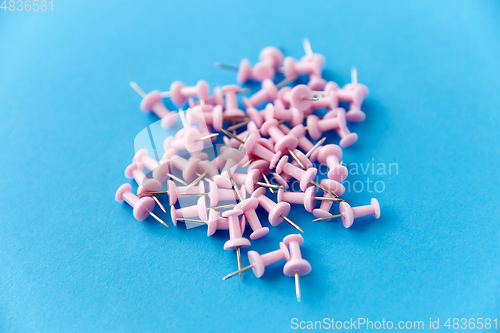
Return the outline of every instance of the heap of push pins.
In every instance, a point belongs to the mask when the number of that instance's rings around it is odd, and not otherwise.
[[[145,149],[137,151],[132,162],[125,170],[125,177],[134,179],[139,186],[136,194],[132,193],[130,184],[123,184],[116,193],[115,200],[126,202],[133,207],[133,215],[139,222],[151,216],[167,227],[167,223],[152,212],[156,204],[166,213],[160,198],[168,195],[172,223],[176,226],[179,221],[206,225],[208,237],[221,230],[229,230],[229,239],[224,246],[224,250],[236,250],[239,270],[226,276],[224,280],[251,268],[257,278],[264,274],[266,266],[285,259],[283,274],[295,277],[297,301],[301,299],[299,276],[308,275],[312,266],[302,257],[300,247],[304,240],[301,234],[287,235],[272,253],[260,254],[255,251],[248,251],[249,266],[242,268],[240,249],[251,246],[251,242],[264,237],[270,230],[266,224],[276,227],[284,220],[303,233],[303,229],[288,217],[291,209],[290,203],[302,205],[317,218],[313,222],[324,221],[339,217],[346,229],[351,226],[355,218],[368,215],[380,217],[380,206],[375,198],[368,206],[352,207],[340,197],[346,190],[341,183],[349,174],[342,162],[342,149],[353,145],[359,137],[348,130],[347,121],[360,122],[366,118],[361,106],[368,92],[367,86],[358,83],[356,69],[351,70],[351,83],[341,88],[334,82],[326,82],[322,77],[324,56],[312,52],[309,41],[305,38],[304,47],[306,55],[299,60],[284,56],[276,47],[265,47],[260,54],[260,61],[252,67],[245,58],[237,68],[217,63],[216,66],[237,70],[237,81],[242,84],[250,80],[263,82],[259,91],[238,103],[237,94],[249,91],[236,85],[216,86],[211,96],[208,84],[201,79],[195,86],[189,87],[178,81],[172,83],[168,92],[153,91],[147,94],[133,81],[130,86],[143,98],[140,106],[143,111],[155,113],[161,120],[161,127],[171,128],[180,117],[183,127],[176,135],[167,137],[164,142],[165,154],[160,161],[150,157]],[[211,147],[218,134],[223,134],[224,145],[211,160],[204,149]],[[317,168],[313,167],[313,161],[329,167],[327,178],[316,183]],[[325,132],[336,131],[340,139],[339,145],[326,143]],[[162,103],[166,97],[176,106],[188,105],[187,110],[171,111]],[[294,179],[300,183],[300,192],[285,191]],[[262,221],[255,211],[261,206],[268,214],[267,221]],[[334,202],[339,202],[340,214],[332,215],[329,210]],[[308,77],[308,83],[291,86],[300,76]],[[185,206],[185,197],[198,198],[196,204]],[[247,222],[251,229],[250,240],[243,236]],[[321,118],[312,113],[318,109],[326,109],[326,114]],[[266,196],[267,190],[277,194],[277,202]],[[275,85],[274,80],[276,74],[284,76],[284,80]],[[339,107],[339,102],[348,102],[349,111]],[[247,168],[246,172],[241,172],[241,168]]]

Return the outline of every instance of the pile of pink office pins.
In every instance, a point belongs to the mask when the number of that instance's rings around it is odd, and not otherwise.
[[[130,184],[121,185],[115,196],[116,201],[125,201],[133,207],[133,215],[139,222],[151,216],[168,227],[153,211],[157,204],[166,213],[160,200],[169,200],[171,221],[176,227],[179,221],[207,226],[208,237],[218,232],[227,234],[228,238],[224,250],[236,250],[239,270],[223,278],[235,276],[251,268],[257,279],[264,274],[266,266],[284,260],[283,274],[295,278],[297,300],[300,301],[299,277],[310,273],[311,265],[302,257],[300,247],[304,240],[301,234],[289,234],[277,245],[275,251],[263,254],[253,251],[248,252],[249,265],[242,268],[240,249],[251,246],[251,241],[264,240],[270,229],[267,225],[278,228],[284,220],[303,233],[302,228],[289,218],[292,203],[314,215],[314,222],[340,218],[345,228],[349,228],[357,217],[372,215],[377,219],[380,215],[380,206],[375,198],[366,206],[352,207],[340,198],[346,190],[341,183],[348,175],[348,170],[342,163],[342,150],[356,143],[358,135],[349,131],[347,122],[361,122],[366,118],[361,106],[368,92],[367,86],[358,83],[356,69],[351,70],[351,82],[341,88],[334,82],[326,82],[322,77],[324,57],[311,51],[308,40],[304,40],[305,55],[299,60],[284,56],[276,47],[266,47],[260,53],[259,62],[252,67],[248,60],[242,59],[239,68],[216,63],[217,67],[237,70],[237,82],[243,84],[250,80],[261,82],[261,89],[250,97],[238,101],[237,96],[247,90],[233,84],[214,88],[211,95],[208,83],[200,79],[195,86],[186,86],[180,81],[173,82],[167,92],[153,91],[147,94],[133,81],[130,86],[143,98],[140,107],[143,111],[155,113],[161,120],[161,127],[170,128],[180,119],[183,128],[174,135],[167,137],[164,142],[165,153],[160,161],[149,156],[146,149],[137,150],[132,162],[125,170],[125,177],[135,179],[138,185],[137,194],[132,193]],[[217,135],[223,136],[224,144],[211,160],[203,149],[211,146]],[[329,170],[326,178],[316,183],[317,168],[313,167],[313,162],[324,164]],[[335,130],[340,141],[335,144],[326,142],[325,133]],[[185,197],[198,198],[195,204],[189,206],[179,205],[179,199]],[[170,99],[171,103],[187,110],[171,111],[163,104],[163,99]],[[267,218],[262,220],[256,212],[260,205],[267,213]],[[329,209],[338,201],[340,214],[332,215]],[[291,86],[299,77],[308,78],[308,83]],[[301,191],[291,191],[290,183],[297,180]],[[326,114],[321,118],[313,113],[321,108]],[[266,195],[267,191],[277,194],[276,202]],[[349,106],[347,112],[338,105],[340,101]],[[274,82],[275,76],[285,77],[279,84]],[[243,235],[250,226],[249,240]]]

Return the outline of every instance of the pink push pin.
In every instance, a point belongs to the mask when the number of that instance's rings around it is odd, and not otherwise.
[[[209,184],[209,190],[210,206],[215,206],[217,205],[219,201],[235,201],[238,199],[237,195],[234,190],[226,188],[227,189],[220,189],[217,184],[217,183],[214,178],[214,182]]]
[[[204,104],[214,106],[220,105],[218,106],[224,107],[224,103],[223,94],[221,88],[218,86],[214,88],[213,95],[208,97],[204,100],[203,99]],[[195,101],[192,97],[188,99],[188,104],[190,108],[203,104],[201,100],[199,100]]]
[[[245,83],[249,80],[261,81],[265,79],[272,79],[274,76],[274,71],[272,67],[266,64],[262,63],[257,63],[253,69],[252,68],[250,62],[246,59],[242,59],[239,67],[238,67],[217,62],[213,65],[218,68],[222,68],[237,71],[237,83]]]
[[[194,186],[199,180],[204,179],[210,181],[206,176],[212,177],[218,173],[216,169],[210,161],[204,160],[202,161],[199,157],[194,155],[188,160],[185,159],[177,155],[172,155],[169,159],[170,165],[174,166],[181,171],[184,179],[190,183],[189,187]],[[206,170],[200,174],[197,170],[202,170]]]
[[[258,171],[268,186],[266,186],[270,189],[271,193],[274,193],[273,188],[277,188],[273,186],[272,187],[267,175],[270,171],[269,164],[269,162],[264,160],[257,160],[249,164],[248,168],[249,172],[253,170],[258,170]],[[254,189],[253,187],[250,189],[247,187],[249,194],[253,193]],[[251,189],[251,193],[250,192]]]
[[[146,219],[149,215],[153,216],[157,221],[168,227],[166,223],[153,213],[152,212],[155,205],[155,201],[150,197],[145,197],[140,199],[130,191],[132,186],[129,184],[124,184],[120,186],[115,195],[115,200],[119,202],[126,201],[129,205],[133,207],[133,214],[135,218],[139,221]]]
[[[186,187],[184,187],[176,186],[174,182],[170,180],[167,183],[168,187],[169,201],[170,206],[174,206],[177,202],[179,197],[202,196],[208,196],[208,195],[205,191],[204,183],[200,182],[198,186],[198,190],[194,189],[190,192],[186,192]]]
[[[285,57],[283,64],[283,71],[286,78],[300,76],[298,75],[307,74],[309,75],[314,74],[321,77],[323,63],[322,65],[318,58],[313,58],[309,61],[301,61],[297,62],[294,58],[290,57]]]
[[[317,140],[321,137],[323,133],[331,130],[339,128],[346,123],[345,112],[342,108],[341,110],[329,111],[336,114],[336,117],[325,117],[321,120],[315,115],[309,115],[307,118],[307,128],[309,134],[313,140]]]
[[[275,84],[271,80],[267,79],[262,82],[261,89],[249,98],[243,98],[242,100],[245,107],[246,108],[252,107],[256,107],[268,101],[272,101],[277,98],[278,90]]]
[[[130,85],[143,99],[140,105],[141,109],[146,112],[154,112],[161,120],[161,126],[165,128],[170,128],[177,120],[178,114],[169,110],[167,108],[162,102],[162,97],[160,92],[156,90],[146,94],[142,88],[140,88],[136,82],[132,81]]]
[[[238,269],[241,270],[242,266],[241,263],[241,254],[240,249],[243,247],[247,247],[251,245],[250,241],[247,239],[242,237],[242,232],[238,216],[242,215],[244,213],[239,209],[235,209],[224,212],[222,215],[228,218],[229,228],[229,234],[230,238],[224,245],[224,250],[232,250],[236,249],[238,265]],[[240,279],[242,279],[242,275],[240,272]]]
[[[345,191],[345,187],[340,183],[336,181],[329,179],[323,179],[320,183],[323,187],[327,189],[333,193],[335,193],[335,195],[325,192],[321,200],[322,200],[320,207],[312,211],[313,215],[318,218],[323,217],[330,216],[331,214],[329,211],[334,201],[341,202],[345,201],[343,199],[339,199],[338,196],[342,196]]]
[[[137,162],[133,162],[126,168],[125,172],[125,176],[130,179],[134,178],[138,185],[143,186],[146,190],[156,192],[160,190],[162,185],[158,180],[154,179],[148,179],[141,169],[143,169],[143,165]]]
[[[252,68],[250,63],[247,59],[243,59],[240,64],[239,68],[237,67],[224,64],[220,63],[215,63],[215,67],[222,68],[233,70],[238,72],[237,77],[237,83],[244,83],[249,80],[262,81],[266,79],[273,79],[275,72],[273,68],[269,65],[262,62],[258,63]]]
[[[360,122],[364,120],[366,116],[364,112],[361,109],[361,103],[358,104],[357,102],[350,102],[350,109],[346,115],[347,120],[351,122]],[[368,88],[363,85],[358,83],[357,74],[357,70],[354,66],[351,71],[351,83],[346,85],[343,89],[349,90],[353,90],[357,88],[364,92],[365,92],[364,99],[368,93]]]
[[[191,108],[186,111],[186,119],[189,124],[197,123],[202,125],[211,124],[215,131],[220,131],[222,127],[223,118],[222,113],[222,108],[218,104],[214,107],[210,106],[207,103],[205,106],[199,105]]]
[[[339,144],[342,148],[346,148],[350,146],[355,143],[358,139],[358,135],[355,133],[351,133],[345,123],[341,124],[340,123],[340,127],[336,129],[337,132],[341,139],[339,143]]]
[[[207,213],[206,202],[206,198],[203,196],[198,199],[197,205],[194,205],[176,209],[174,206],[171,206],[171,220],[176,227],[178,218],[199,217],[201,221],[206,221],[208,218]]]
[[[186,129],[182,138],[175,138],[170,136],[166,138],[164,145],[169,148],[172,148],[178,151],[185,149],[190,153],[202,151],[204,147],[204,141],[215,136],[213,135],[203,136],[197,127],[191,127]]]
[[[171,84],[169,92],[163,92],[161,93],[163,97],[170,97],[173,103],[177,105],[181,105],[186,104],[187,98],[197,96],[200,100],[204,100],[208,98],[210,90],[208,85],[206,81],[202,80],[197,82],[196,86],[185,86],[185,84],[179,81],[175,81]]]
[[[250,235],[250,239],[255,240],[260,238],[264,236],[269,232],[269,228],[262,226],[258,217],[255,211],[259,205],[259,200],[253,197],[244,200],[238,204],[235,208],[240,210],[244,212],[245,217],[253,231]]]
[[[224,92],[226,97],[226,101],[225,110],[223,114],[225,118],[231,118],[236,119],[241,118],[245,118],[245,112],[239,109],[236,95],[240,91],[240,87],[236,85],[227,85],[222,87],[222,91]]]
[[[339,209],[341,213],[336,215],[331,215],[313,220],[315,222],[332,219],[337,217],[341,217],[344,227],[347,228],[351,227],[355,218],[372,215],[377,219],[379,218],[381,213],[380,208],[378,201],[374,198],[371,199],[371,204],[369,205],[355,207],[351,207],[348,203],[344,202],[340,203]]]
[[[286,245],[282,242],[280,242],[280,249],[261,255],[255,251],[248,251],[248,257],[250,265],[247,266],[224,277],[223,280],[227,279],[243,272],[251,268],[256,277],[259,278],[263,275],[265,271],[265,267],[284,259],[284,260],[289,261],[290,257],[289,251]]]
[[[247,154],[252,154],[258,156],[263,159],[270,163],[270,168],[272,169],[275,167],[281,156],[281,151],[275,152],[275,153],[267,149],[258,143],[258,137],[255,133],[251,133],[248,137],[246,141],[240,140]]]
[[[311,102],[311,108],[314,110],[322,108],[330,109],[334,109],[338,108],[339,104],[338,100],[337,95],[332,93],[332,94],[325,95],[321,97],[316,101]]]
[[[319,163],[325,164],[329,167],[328,178],[336,181],[341,182],[346,179],[348,175],[348,171],[345,166],[340,164],[342,157],[342,150],[339,146],[332,144],[324,146],[319,149],[318,158]]]
[[[165,182],[169,178],[171,173],[171,169],[169,163],[158,161],[148,156],[147,149],[144,148],[137,151],[134,157],[133,161],[141,164],[151,171],[153,172],[153,178],[161,183]]]
[[[266,196],[264,188],[259,188],[252,194],[252,198],[257,198],[261,207],[262,207],[269,213],[268,218],[269,221],[272,226],[276,226],[280,224],[284,220],[301,232],[304,233],[304,231],[297,224],[290,220],[287,216],[289,213],[291,208],[289,203],[283,202],[276,203]]]
[[[283,60],[283,54],[278,48],[274,47],[266,47],[260,52],[259,56],[259,60],[263,63],[266,64],[272,68],[275,72],[278,71],[281,64]]]
[[[304,126],[300,124],[296,126],[291,129],[285,125],[281,123],[280,128],[284,133],[292,135],[298,138],[298,146],[306,152],[305,156],[312,162],[316,162],[319,151],[319,148],[324,142],[327,139],[324,137],[315,144],[312,143],[306,136],[306,130]]]
[[[318,98],[314,97],[311,88],[305,85],[301,84],[294,87],[289,92],[285,92],[282,96],[282,100],[289,104],[299,110],[304,111],[308,110],[311,106],[313,101],[318,101]]]
[[[299,276],[303,276],[309,274],[311,271],[311,266],[308,261],[302,258],[300,246],[303,242],[303,237],[299,234],[294,234],[284,237],[283,242],[289,247],[290,253],[290,259],[286,263],[283,269],[284,274],[288,276],[295,276],[295,282],[297,301],[300,302],[301,300],[301,292],[300,287]]]
[[[277,198],[278,202],[286,202],[291,203],[300,204],[304,205],[304,207],[308,212],[312,212],[315,207],[316,199],[322,199],[316,196],[316,187],[310,185],[305,192],[286,192],[282,189],[278,190]]]
[[[296,126],[302,124],[304,119],[304,112],[297,109],[293,107],[287,110],[284,107],[282,101],[276,100],[273,105],[272,103],[267,104],[264,110],[264,116],[265,120],[275,119],[289,122],[292,126]]]
[[[298,145],[298,140],[296,136],[290,135],[285,135],[278,127],[278,120],[274,119],[270,119],[263,124],[261,128],[261,133],[267,136],[271,136],[275,142],[274,151],[278,151],[282,153],[282,154],[288,152],[297,163],[303,168],[305,167],[295,154],[293,150],[295,150]]]
[[[345,110],[342,108],[338,108],[333,110],[326,113],[322,120],[323,121],[328,121],[332,119],[338,119],[339,127],[335,128],[338,134],[341,138],[339,145],[343,148],[349,147],[357,141],[358,137],[357,133],[351,133],[347,127],[345,116]]]
[[[291,176],[300,182],[300,187],[302,191],[305,191],[310,182],[314,185],[318,186],[319,184],[314,181],[317,173],[317,168],[310,168],[306,170],[301,169],[295,166],[288,162],[288,156],[283,156],[280,160],[276,167],[276,173],[279,174],[284,173]]]
[[[247,123],[247,130],[242,132],[237,135],[232,134],[226,130],[222,129],[221,131],[225,134],[231,138],[228,138],[224,137],[223,139],[225,144],[231,146],[239,145],[244,143],[246,139],[250,136],[250,134],[254,133],[257,138],[260,138],[260,134],[259,129],[254,121],[253,120]]]
[[[321,76],[314,73],[311,73],[309,77],[309,81],[307,85],[313,90],[320,90],[324,88],[327,82]]]

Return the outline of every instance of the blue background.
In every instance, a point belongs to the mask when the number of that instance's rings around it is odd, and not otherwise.
[[[0,224],[0,332],[136,331],[289,331],[291,319],[308,320],[366,318],[373,320],[418,320],[441,319],[441,328],[448,317],[498,317],[500,313],[499,222],[500,29],[498,1],[319,1],[312,2],[226,1],[217,3],[205,1],[55,1],[53,12],[0,12]],[[133,156],[134,136],[157,119],[138,110],[140,98],[127,84],[134,79],[146,90],[167,89],[174,79],[192,84],[203,77],[212,87],[235,82],[235,72],[213,68],[214,61],[237,65],[244,56],[254,64],[262,47],[276,45],[293,58],[303,56],[302,37],[310,37],[313,50],[326,56],[324,77],[342,85],[350,81],[350,66],[358,66],[359,80],[371,89],[364,106],[367,120],[349,127],[359,134],[359,142],[344,151],[344,163],[399,163],[398,175],[351,175],[348,180],[382,180],[386,186],[384,193],[347,193],[344,198],[353,205],[364,205],[375,195],[381,204],[381,219],[361,218],[348,230],[340,222],[310,224],[311,215],[296,207],[293,218],[306,229],[303,255],[312,263],[313,273],[301,279],[303,301],[296,303],[293,279],[282,275],[282,264],[273,265],[260,280],[247,272],[242,283],[236,278],[222,282],[221,277],[236,268],[235,252],[222,250],[225,232],[208,239],[205,227],[186,230],[184,226],[167,229],[152,219],[138,223],[127,206],[114,202],[114,192],[125,180],[123,172]],[[284,223],[253,247],[261,253],[276,249],[279,240],[295,230]]]

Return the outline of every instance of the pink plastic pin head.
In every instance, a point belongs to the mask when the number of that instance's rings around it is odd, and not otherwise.
[[[155,90],[144,96],[144,97],[140,105],[141,109],[146,112],[154,112],[161,119],[161,126],[165,128],[169,128],[177,121],[178,113],[170,111],[167,107],[163,104],[162,99],[160,92]]]
[[[128,179],[134,178],[138,185],[142,186],[149,191],[155,192],[160,190],[162,185],[158,180],[154,179],[148,179],[142,170],[143,168],[142,164],[133,162],[126,169],[124,174]]]
[[[210,89],[206,81],[201,80],[197,82],[196,86],[186,87],[182,82],[178,81],[174,81],[171,85],[170,90],[170,94],[172,102],[177,105],[181,105],[186,104],[187,98],[191,97],[196,96],[200,99],[204,100],[208,98]]]
[[[380,208],[378,201],[372,197],[370,205],[356,207],[352,207],[346,202],[341,202],[339,208],[340,212],[342,215],[341,219],[343,224],[345,228],[349,228],[352,225],[355,218],[361,217],[369,215],[373,215],[377,219],[379,218],[381,213]]]
[[[238,248],[247,247],[251,245],[250,241],[247,239],[242,237],[242,234],[240,222],[238,217],[244,213],[239,209],[233,209],[223,213],[223,216],[228,218],[230,236],[230,240],[227,241],[224,245],[224,250],[232,250]]]
[[[261,255],[255,251],[249,251],[248,256],[249,262],[252,267],[252,270],[256,277],[259,278],[263,275],[265,271],[265,267],[278,261],[285,259],[286,261],[290,260],[290,254],[288,249],[286,245],[282,242],[280,242],[280,249],[278,250]]]
[[[346,179],[348,175],[348,171],[346,167],[340,164],[340,160],[342,159],[342,150],[339,146],[332,144],[319,148],[318,159],[319,162],[328,166],[330,170],[328,173],[328,178],[336,181],[340,182]]]
[[[262,226],[258,217],[255,211],[259,205],[259,199],[252,197],[247,199],[246,199],[239,203],[235,208],[239,209],[244,212],[244,214],[249,224],[253,231],[250,235],[250,239],[255,240],[260,238],[264,236],[269,232],[269,228]]]
[[[133,207],[133,214],[137,221],[141,221],[147,218],[153,210],[155,206],[155,202],[151,197],[147,196],[140,199],[130,191],[131,189],[130,184],[124,184],[120,186],[115,195],[115,200],[119,202],[126,201],[129,205]]]
[[[274,71],[278,71],[279,67],[281,64],[283,60],[283,54],[278,48],[274,47],[265,47],[260,53],[259,55],[259,59],[261,62],[266,64],[270,66]]]
[[[300,276],[308,275],[311,271],[311,266],[308,261],[302,258],[300,247],[304,240],[300,234],[292,234],[287,236],[283,239],[283,243],[289,247],[290,253],[290,259],[286,263],[283,269],[284,274],[291,277],[295,276],[295,272]]]

